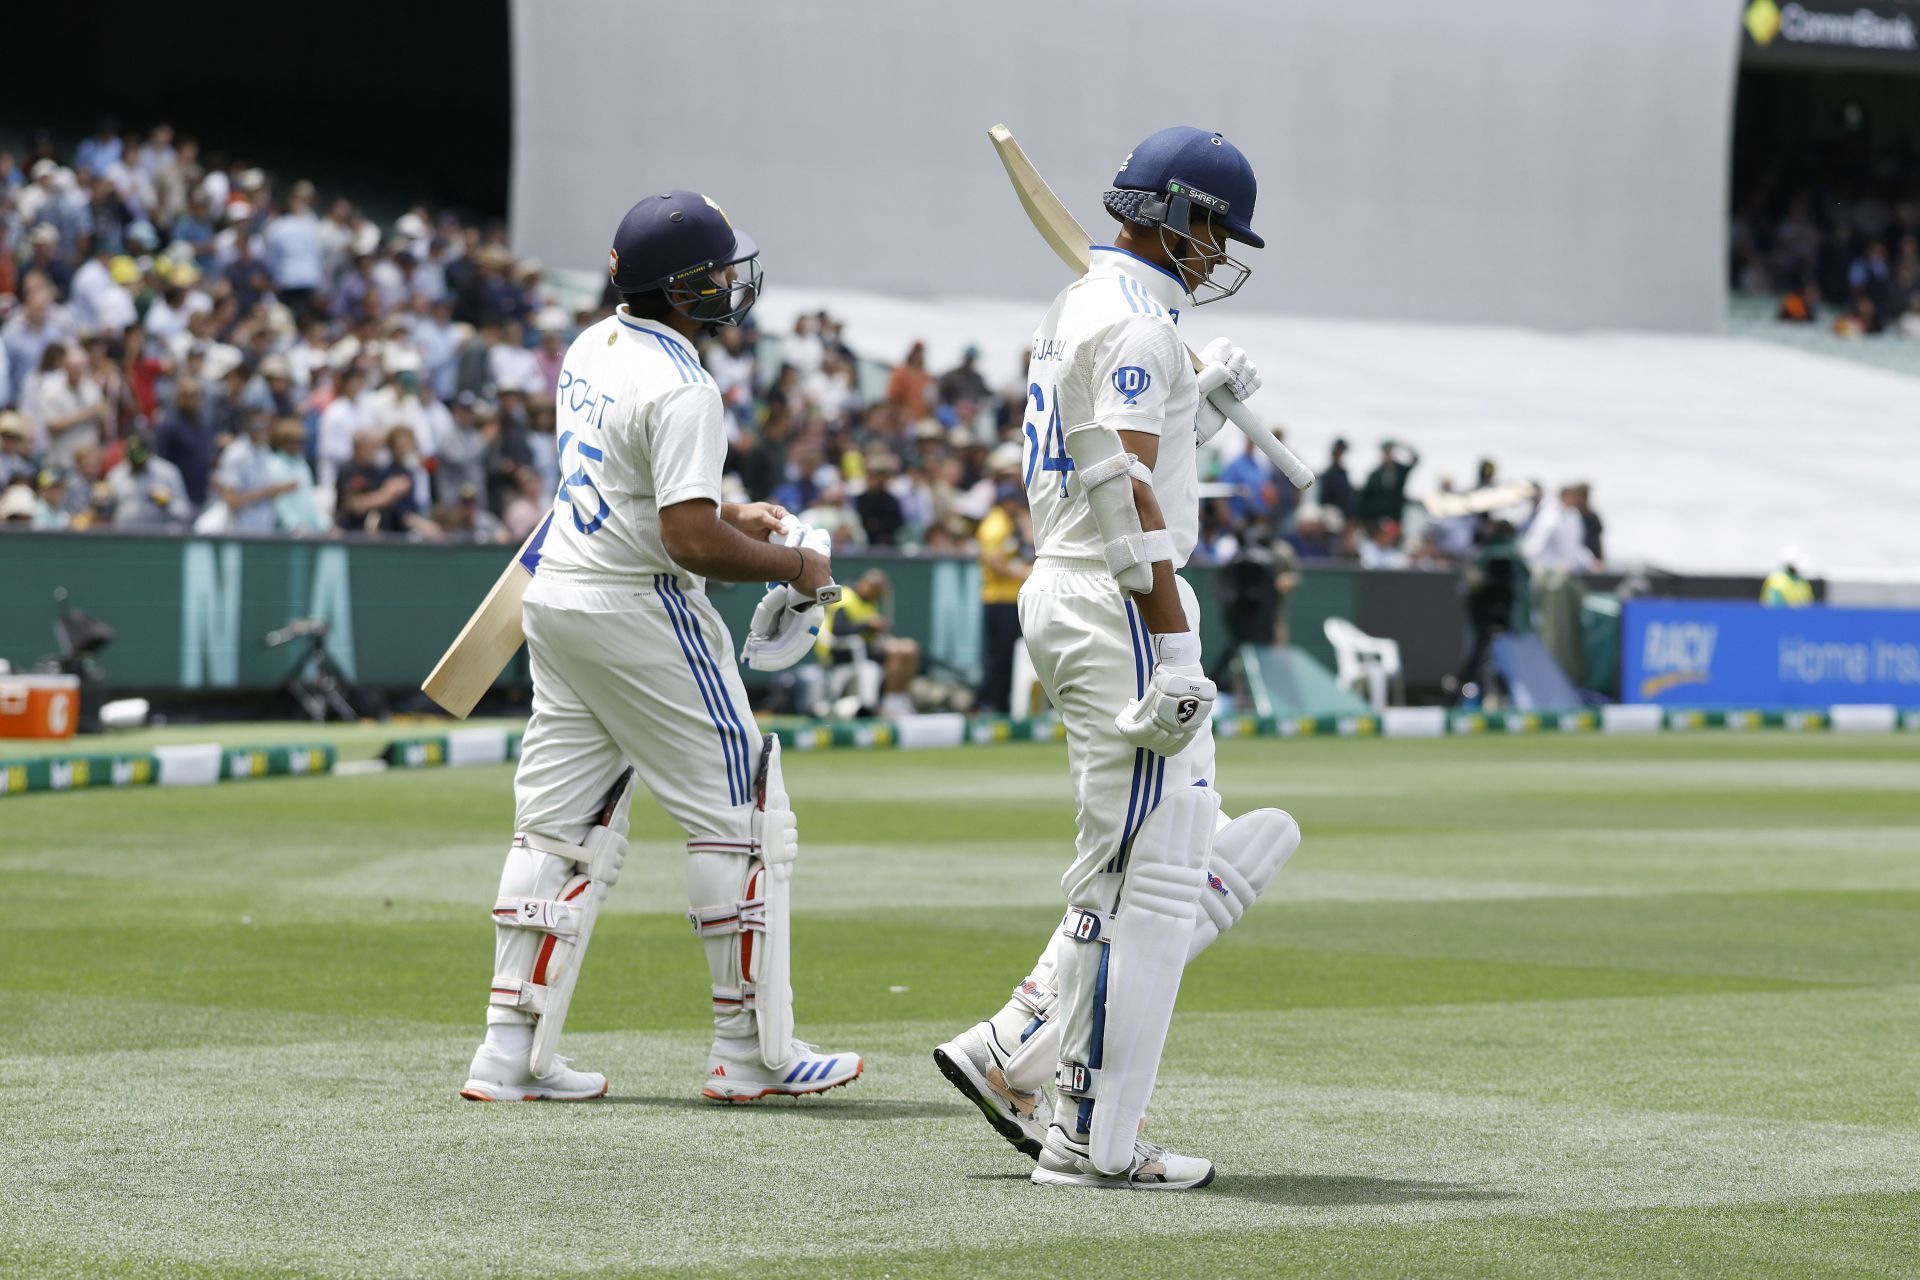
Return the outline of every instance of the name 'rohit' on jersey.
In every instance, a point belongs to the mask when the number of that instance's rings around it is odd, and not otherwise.
[[[555,419],[561,481],[549,530],[540,550],[539,574],[625,578],[680,571],[667,554],[660,531],[659,508],[698,498],[720,503],[726,438],[722,398],[689,342],[664,324],[635,317],[624,309],[588,328],[569,347],[558,382]]]
[[[1104,544],[1065,447],[1065,431],[1090,422],[1162,438],[1153,473],[1154,490],[1173,543],[1175,568],[1185,565],[1199,537],[1199,506],[1195,420],[1199,400],[1197,379],[1175,324],[1187,294],[1176,274],[1119,248],[1095,245],[1089,271],[1059,294],[1034,334],[1026,403],[1024,468],[1038,555],[1100,561]]]

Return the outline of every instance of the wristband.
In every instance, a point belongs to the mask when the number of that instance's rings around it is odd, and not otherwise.
[[[1165,633],[1152,636],[1153,648],[1158,663],[1163,665],[1190,666],[1199,665],[1202,653],[1199,638],[1193,631],[1174,633]]]
[[[804,576],[806,569],[806,563],[803,551],[797,546],[793,548],[800,561],[800,569],[791,577],[787,580],[789,584],[797,581],[799,577]]]

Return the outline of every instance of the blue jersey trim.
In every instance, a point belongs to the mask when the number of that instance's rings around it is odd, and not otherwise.
[[[1110,252],[1120,254],[1174,280],[1185,292],[1185,286],[1178,274],[1119,246],[1105,245],[1092,245],[1089,252]]]

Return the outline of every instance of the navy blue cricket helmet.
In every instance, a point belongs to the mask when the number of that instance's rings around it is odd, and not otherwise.
[[[735,229],[718,203],[694,191],[674,190],[641,199],[625,215],[616,231],[609,257],[609,274],[615,290],[626,295],[662,289],[673,308],[694,319],[714,325],[739,324],[757,300],[763,278],[758,262],[758,246],[745,232]],[[713,275],[729,265],[748,264],[733,285],[717,283]]]
[[[1103,204],[1115,218],[1143,227],[1161,228],[1163,239],[1170,234],[1190,245],[1197,244],[1192,229],[1194,211],[1208,218],[1228,237],[1261,249],[1266,242],[1250,225],[1258,189],[1252,167],[1240,150],[1218,133],[1183,125],[1160,130],[1139,143],[1124,159]],[[1169,243],[1169,251],[1179,262],[1195,306],[1231,295],[1243,285],[1251,270],[1231,257],[1220,258],[1214,270],[1226,267],[1237,273],[1229,282],[1216,281],[1189,264],[1192,256]]]
[[[1184,197],[1214,216],[1230,236],[1257,248],[1264,248],[1265,240],[1250,227],[1258,187],[1251,165],[1240,150],[1219,133],[1186,126],[1175,126],[1155,132],[1136,146],[1123,161],[1113,183],[1116,189]]]

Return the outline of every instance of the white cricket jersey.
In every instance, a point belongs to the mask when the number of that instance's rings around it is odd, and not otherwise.
[[[1033,336],[1025,425],[1025,473],[1038,555],[1101,560],[1104,543],[1065,448],[1065,430],[1090,422],[1161,437],[1152,485],[1173,543],[1175,568],[1185,564],[1197,541],[1199,529],[1196,417],[1198,404],[1197,378],[1175,324],[1187,296],[1174,274],[1116,247],[1094,246],[1089,272],[1060,293]]]
[[[660,532],[659,508],[698,498],[719,503],[727,444],[721,396],[688,341],[664,325],[631,316],[623,305],[610,317],[586,329],[569,347],[559,377],[556,398],[556,440],[561,478],[549,529],[539,549],[539,572],[616,578],[683,571],[668,557]]]

